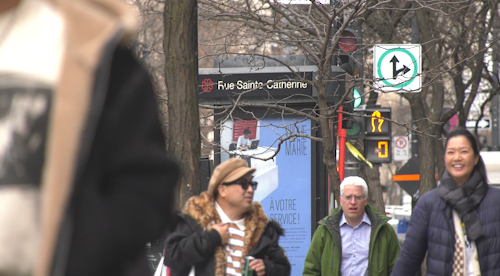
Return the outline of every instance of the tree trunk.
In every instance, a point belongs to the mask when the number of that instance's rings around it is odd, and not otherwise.
[[[434,151],[434,143],[435,139],[427,135],[419,135],[419,150],[420,172],[420,187],[419,194],[420,196],[433,189],[436,187],[436,182],[435,178],[436,170],[436,165]],[[414,95],[409,98],[411,104],[412,116],[414,121],[416,121],[417,130],[422,131],[428,134],[433,134],[432,127],[425,119],[429,117],[425,115],[423,100],[421,99],[421,95]]]
[[[443,141],[437,139],[435,140],[434,141],[434,154],[436,158],[437,167],[436,172],[437,170],[437,179],[441,179],[441,175],[445,168],[444,159],[444,148]],[[439,131],[438,136],[439,137],[443,136],[442,135],[441,131]]]
[[[167,149],[170,155],[180,162],[182,173],[177,197],[179,209],[183,206],[188,198],[200,192],[200,178],[199,171],[201,144],[200,134],[197,89],[198,56],[197,51],[197,2],[189,0],[172,0],[165,1],[164,18],[164,31],[165,77],[168,99]]]
[[[427,135],[440,134],[439,126],[433,123],[439,121],[443,110],[444,98],[444,90],[443,82],[439,81],[432,81],[428,87],[423,87],[421,92],[414,96],[409,98],[410,99],[413,118],[419,130],[429,134],[419,136],[420,183],[420,188],[419,195],[422,195],[436,187],[436,170],[437,166],[436,153],[441,155],[441,152],[436,152],[435,141],[436,139]],[[440,44],[436,39],[433,26],[429,25],[429,21],[430,11],[420,9],[415,11],[421,42],[429,42],[422,45],[422,51],[426,64],[421,65],[431,68],[438,67],[440,61],[439,56]],[[432,70],[427,73],[424,80],[441,80],[442,76],[440,72],[436,72]]]
[[[419,195],[421,196],[432,189],[436,188],[436,181],[435,177],[436,173],[436,164],[434,156],[434,138],[424,135],[419,137],[419,149],[420,171],[420,188]]]
[[[371,205],[378,211],[382,214],[385,214],[385,205],[383,199],[382,191],[381,187],[380,178],[379,166],[375,165],[371,170],[369,167],[363,166],[360,169],[360,175],[366,182],[368,186],[368,190],[369,204]]]
[[[339,200],[340,194],[340,181],[339,174],[337,170],[336,153],[336,149],[334,146],[333,140],[335,136],[332,134],[335,127],[331,123],[327,116],[328,105],[326,99],[326,85],[327,84],[323,83],[316,86],[318,93],[318,103],[320,107],[320,116],[319,121],[321,128],[322,138],[324,153],[324,163],[326,167],[328,174],[330,178],[330,187],[331,191],[333,191],[335,199]]]

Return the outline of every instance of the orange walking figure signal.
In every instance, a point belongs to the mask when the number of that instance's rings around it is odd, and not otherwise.
[[[366,107],[365,112],[364,122],[365,127],[364,148],[364,155],[365,159],[374,164],[389,163],[392,161],[392,146],[391,123],[391,108],[377,106],[373,107]]]
[[[380,111],[376,110],[371,115],[372,117],[371,122],[372,128],[372,132],[376,132],[376,129],[378,129],[378,132],[382,132],[382,130],[381,128],[383,124],[384,120],[385,119],[381,118],[381,114]],[[378,122],[378,127],[375,126],[375,120],[379,121]]]

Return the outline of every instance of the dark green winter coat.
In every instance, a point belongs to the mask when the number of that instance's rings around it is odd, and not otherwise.
[[[336,276],[341,275],[340,271],[342,251],[339,224],[343,212],[340,206],[330,215],[318,222],[319,226],[315,232],[307,255],[305,261],[303,273],[304,276]],[[368,275],[373,276],[390,275],[398,257],[400,249],[397,236],[392,226],[387,223],[389,218],[379,213],[372,206],[368,205],[365,210],[371,223],[371,233],[369,251],[369,256]]]

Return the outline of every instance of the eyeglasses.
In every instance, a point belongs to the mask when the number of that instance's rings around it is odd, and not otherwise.
[[[363,200],[367,197],[363,196],[355,196],[350,195],[346,196],[342,196],[342,198],[343,198],[349,202],[354,198],[355,202],[358,202]]]
[[[257,189],[258,182],[254,181],[249,181],[245,179],[241,179],[230,183],[223,183],[222,185],[230,186],[231,185],[237,184],[241,185],[242,189],[246,191],[247,190],[249,186],[253,186],[252,187],[254,191]]]

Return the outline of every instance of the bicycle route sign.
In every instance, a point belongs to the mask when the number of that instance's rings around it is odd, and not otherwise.
[[[374,46],[373,53],[373,65],[374,87],[376,92],[416,93],[421,91],[421,48],[420,44],[403,44],[399,45],[395,44],[379,44]]]

